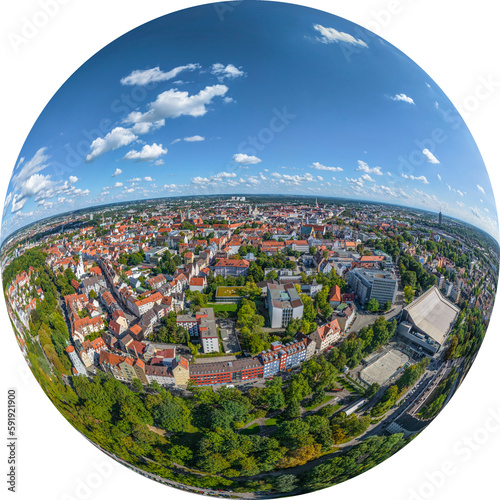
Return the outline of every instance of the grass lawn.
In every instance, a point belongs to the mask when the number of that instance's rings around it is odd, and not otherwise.
[[[273,426],[277,424],[277,419],[275,418],[270,418],[265,421],[265,426]]]
[[[238,306],[236,303],[208,303],[206,306],[214,309],[214,312],[223,312],[236,313]]]
[[[240,434],[246,435],[250,435],[257,434],[260,432],[260,428],[258,423],[255,423],[242,430],[241,429]]]
[[[339,382],[344,388],[353,393],[362,395],[364,391],[365,390],[362,391],[356,386],[349,381],[349,380],[345,378],[341,378],[340,380],[339,378]]]
[[[322,401],[314,405],[310,406],[304,406],[305,410],[309,411],[313,410],[319,406],[334,398],[334,396],[326,396]]]
[[[337,404],[333,406],[333,412],[332,414],[336,413],[342,406],[342,404]]]
[[[365,388],[360,384],[353,379],[353,378],[346,374],[346,379],[352,384],[357,387],[362,391],[365,391]]]

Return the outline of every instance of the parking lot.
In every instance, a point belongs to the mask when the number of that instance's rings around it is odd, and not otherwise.
[[[235,328],[235,321],[228,319],[218,319],[218,325],[220,329],[223,345],[225,353],[233,353],[240,352],[241,348]]]

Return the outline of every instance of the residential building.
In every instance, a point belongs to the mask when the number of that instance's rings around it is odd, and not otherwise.
[[[264,377],[264,367],[261,361],[256,356],[251,358],[245,358],[228,361],[224,361],[209,363],[197,363],[189,367],[190,372],[189,377],[196,382],[199,386],[205,385],[230,384]]]
[[[339,341],[342,337],[342,332],[338,321],[339,320],[335,319],[330,322],[320,327],[308,336],[316,343],[316,347],[319,352],[323,352],[330,347]]]
[[[177,326],[185,328],[189,333],[191,337],[198,336],[204,353],[219,352],[219,340],[215,317],[213,308],[202,308],[194,316],[188,315],[181,315],[177,316]]]
[[[241,275],[246,276],[248,272],[249,265],[248,261],[243,259],[239,260],[233,259],[228,259],[222,258],[214,265],[212,269],[215,275],[220,275],[225,277],[230,276],[236,277]]]
[[[333,285],[330,291],[330,293],[328,298],[331,308],[335,308],[341,304],[342,300],[342,296],[340,287],[337,285]]]
[[[259,358],[264,366],[264,378],[272,377],[281,371],[285,371],[301,364],[306,359],[307,351],[306,340],[295,340],[282,346],[281,342],[273,342],[270,349],[259,354]]]

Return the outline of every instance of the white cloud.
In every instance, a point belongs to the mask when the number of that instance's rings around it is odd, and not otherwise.
[[[141,161],[144,162],[157,160],[161,156],[167,154],[167,148],[163,148],[162,144],[153,143],[152,145],[144,145],[141,151],[132,150],[127,153],[124,157],[125,160],[132,160],[137,162]]]
[[[233,159],[236,163],[244,165],[258,164],[262,161],[261,159],[255,156],[250,156],[246,154],[238,153],[233,156]]]
[[[437,176],[440,182],[441,180],[442,182],[442,179],[440,175],[441,174],[437,174]]]
[[[432,164],[438,164],[440,163],[438,159],[427,149],[424,149],[422,152],[427,159],[428,162]]]
[[[271,174],[272,178],[279,180],[280,183],[285,184],[289,186],[298,186],[303,183],[308,182],[313,182],[317,180],[314,176],[309,173],[306,173],[302,175],[296,175],[282,174],[275,172]]]
[[[236,177],[236,173],[224,172],[220,172],[222,173],[216,174],[217,175],[211,177],[211,179],[217,179],[232,178]]]
[[[79,179],[75,176],[70,176],[68,181],[52,181],[50,175],[44,175],[39,173],[50,165],[47,161],[51,158],[45,153],[46,148],[41,148],[35,154],[32,159],[27,162],[22,158],[17,165],[12,178],[12,189],[5,201],[5,210],[11,203],[11,213],[19,212],[25,205],[29,199],[33,198],[40,205],[48,206],[47,200],[56,196],[61,196],[71,194],[82,196],[87,194],[80,189],[76,189],[74,185]]]
[[[160,159],[154,162],[155,167],[156,166],[161,166],[165,164],[163,163],[165,163],[163,159]]]
[[[152,182],[155,180],[152,177],[148,176],[147,176],[142,179],[146,182]]]
[[[424,175],[418,177],[411,175],[409,176],[405,174],[401,174],[403,178],[421,182],[425,184],[430,184],[425,176],[422,176]]]
[[[464,195],[464,193],[459,190],[456,190],[456,191],[462,198]]]
[[[368,174],[363,174],[361,177],[362,180],[368,182],[375,182],[375,180]]]
[[[310,164],[310,168],[318,170],[326,171],[337,172],[343,171],[344,170],[340,167],[328,167],[323,165],[318,162],[314,162],[311,166]]]
[[[19,188],[33,175],[43,170],[48,167],[49,156],[45,154],[47,148],[44,147],[39,149],[35,154],[32,159],[24,164],[24,158],[21,158],[12,177],[12,182],[15,190]]]
[[[364,186],[364,182],[362,178],[357,178],[359,179],[353,178],[347,178],[346,176],[346,180],[347,182],[356,186],[359,188],[361,188]]]
[[[145,85],[152,82],[158,82],[167,81],[176,77],[180,72],[188,70],[189,72],[202,67],[198,64],[189,64],[187,65],[177,67],[167,72],[162,72],[159,67],[146,70],[136,70],[126,77],[122,78],[120,81],[122,85]]]
[[[368,164],[360,160],[358,160],[358,166],[355,170],[360,171],[367,173],[365,174],[383,175],[381,168],[382,167],[375,167],[371,168]]]
[[[236,173],[226,172],[221,172],[217,174],[209,177],[204,177],[198,176],[191,179],[191,183],[197,185],[210,184],[214,186],[218,183],[222,183],[227,179],[232,179],[237,177]],[[236,184],[232,183],[230,185],[234,186]]]
[[[103,138],[98,138],[91,143],[91,153],[86,156],[86,161],[89,162],[105,153],[130,144],[138,138],[131,130],[120,127],[116,127]]]
[[[415,104],[414,100],[410,97],[403,93],[402,93],[389,97],[394,101],[401,101],[406,102],[410,104]]]
[[[119,168],[117,168],[114,173],[113,173],[111,177],[115,177],[119,176],[122,172],[123,171]]]
[[[481,218],[481,215],[479,209],[476,207],[471,207],[470,210],[474,216],[478,217],[476,218]]]
[[[197,94],[189,95],[188,91],[180,91],[176,89],[170,89],[158,95],[155,101],[149,104],[149,111],[142,113],[138,111],[131,112],[126,118],[124,122],[132,124],[146,122],[156,122],[168,118],[177,118],[181,116],[188,116],[197,117],[205,115],[208,111],[206,106],[212,102],[215,97],[221,97],[225,95],[229,89],[224,85],[215,85],[206,87]]]
[[[180,138],[173,140],[171,144],[175,144],[182,141],[189,142],[198,142],[205,141],[205,137],[198,135],[193,135],[195,136],[187,137],[186,137],[182,139]]]
[[[198,176],[190,180],[193,184],[200,185],[211,182],[210,181],[210,179]]]
[[[225,78],[232,79],[244,76],[246,74],[240,69],[239,69],[232,64],[228,64],[227,67],[220,63],[215,63],[217,64],[213,64],[211,70],[212,74],[217,76],[221,83]]]
[[[360,47],[368,48],[368,46],[362,39],[357,39],[351,35],[343,32],[338,31],[333,28],[328,28],[318,24],[314,25],[314,29],[319,32],[323,36],[319,37],[316,37],[316,40],[326,44],[331,43],[337,43],[341,42]]]
[[[484,194],[485,194],[485,192],[484,188],[477,184],[477,187],[480,192]]]
[[[187,142],[200,142],[205,140],[205,138],[199,135],[194,135],[196,136],[186,137],[185,136],[184,141]]]
[[[154,131],[164,126],[166,120],[162,119],[155,122],[143,122],[137,123],[130,129],[136,134],[141,135],[149,133]]]
[[[118,182],[118,180],[114,185],[113,187],[116,188],[123,187],[123,183],[122,182]]]

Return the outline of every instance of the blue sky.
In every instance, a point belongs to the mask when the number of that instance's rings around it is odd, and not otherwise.
[[[119,201],[185,195],[225,193],[305,194],[387,202],[438,211],[476,225],[497,237],[497,216],[489,178],[477,147],[457,111],[431,78],[396,48],[361,27],[321,11],[287,4],[246,0],[221,13],[219,4],[187,9],[153,21],[121,37],[90,59],[64,84],[39,117],[23,147],[8,189],[2,227],[2,237],[33,221],[73,209]]]

